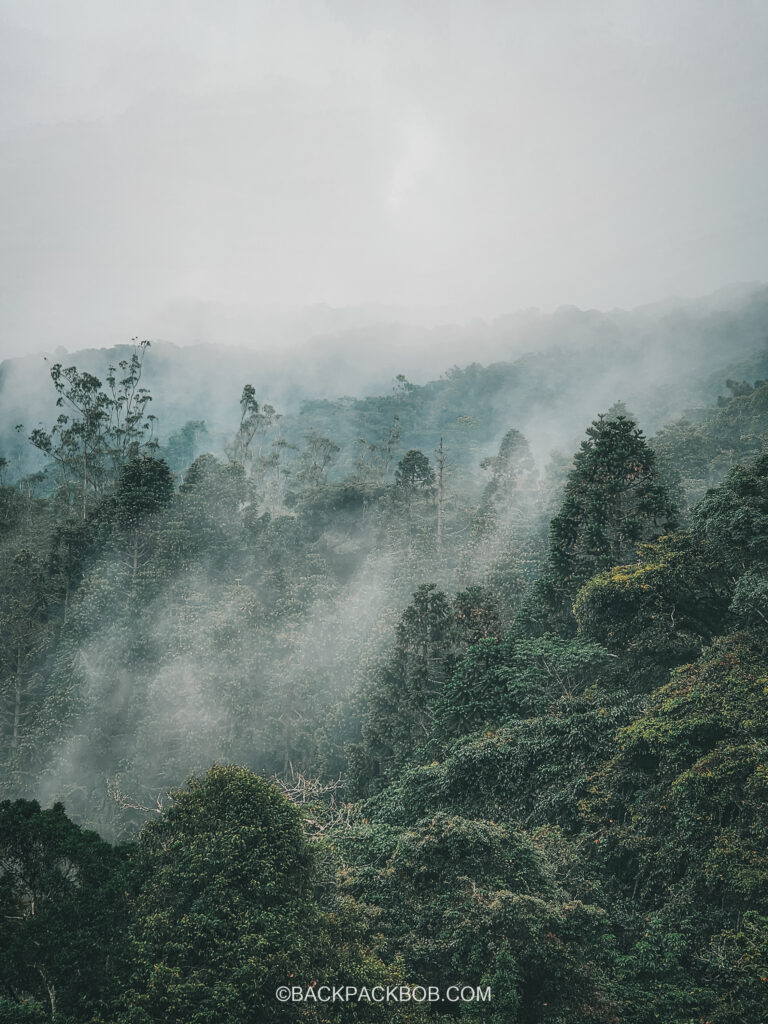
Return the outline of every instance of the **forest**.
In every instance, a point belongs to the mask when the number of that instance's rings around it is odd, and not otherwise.
[[[458,366],[421,385],[400,374],[374,395],[303,394],[282,408],[256,373],[240,382],[213,411],[174,390],[172,372],[153,387],[153,346],[143,341],[76,362],[52,357],[36,395],[8,394],[14,367],[5,367],[0,522],[0,1024],[267,1024],[285,1022],[461,1020],[505,1024],[754,1024],[768,1021],[768,362],[765,293],[742,315],[667,320],[638,322],[623,349],[610,335],[566,350],[544,346],[489,365]],[[274,993],[283,985],[315,993],[321,985],[489,988],[490,1001],[280,1000]],[[677,328],[688,339],[677,363],[667,351]],[[44,417],[20,422],[25,406]]]

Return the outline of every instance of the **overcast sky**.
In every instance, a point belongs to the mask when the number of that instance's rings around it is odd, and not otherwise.
[[[768,2],[754,0],[251,0],[0,0],[0,314],[0,354],[124,341],[135,335],[183,340],[247,322],[250,310],[377,303],[454,317],[486,317],[528,306],[630,307],[676,294],[699,295],[731,282],[768,280]]]

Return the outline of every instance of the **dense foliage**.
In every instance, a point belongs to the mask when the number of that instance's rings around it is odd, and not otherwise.
[[[461,405],[441,408],[430,445],[414,446],[412,425],[424,393],[399,377],[391,396],[360,401],[371,429],[366,437],[334,436],[334,404],[300,437],[283,435],[280,412],[247,383],[233,399],[229,440],[209,453],[207,425],[194,419],[169,438],[158,437],[141,345],[103,378],[56,363],[51,370],[58,420],[31,430],[31,444],[49,460],[45,472],[8,479],[0,497],[0,1023],[117,1024],[458,1019],[506,1024],[757,1024],[768,1019],[768,581],[768,385],[733,381],[718,406],[668,423],[650,439],[621,403],[597,415],[576,454],[537,466],[520,424],[506,423],[494,455],[477,453]],[[490,1001],[318,1002],[319,986],[435,986],[443,993],[453,984],[492,992]],[[297,987],[309,997],[280,1002],[279,986]]]

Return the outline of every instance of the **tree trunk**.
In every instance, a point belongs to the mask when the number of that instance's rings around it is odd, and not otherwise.
[[[138,563],[138,530],[135,528],[133,539],[133,554],[132,575],[132,579],[135,583],[137,573]]]
[[[43,969],[39,965],[37,969],[43,981],[47,991],[51,1008],[51,1022],[55,1022],[57,1014],[56,1001],[56,993],[55,986],[51,983]]]
[[[87,456],[84,448],[83,453],[83,504],[82,513],[83,521],[87,520],[87,485],[88,481],[87,476]]]
[[[438,552],[442,549],[444,514],[444,476],[445,456],[442,437],[441,436],[437,454],[437,530],[436,535]]]
[[[17,650],[17,664],[15,688],[14,703],[13,730],[11,742],[11,748],[15,750],[18,748],[21,717],[22,693],[21,670],[21,651],[19,647]]]

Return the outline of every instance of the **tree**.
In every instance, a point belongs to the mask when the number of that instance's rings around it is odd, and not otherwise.
[[[768,562],[768,453],[742,465],[736,466],[730,471],[720,487],[709,491],[691,514],[691,530],[694,536],[707,543],[713,556],[722,564],[733,580],[753,564]]]
[[[214,455],[207,453],[197,457],[188,469],[180,488],[180,514],[185,527],[189,549],[219,564],[241,528],[244,511],[252,505],[254,498],[252,482],[247,479],[244,467],[238,462],[221,463]]]
[[[29,551],[21,551],[12,561],[0,588],[0,633],[4,641],[0,645],[0,734],[2,738],[4,761],[18,770],[23,753],[27,761],[34,752],[33,736],[37,735],[38,753],[42,734],[55,727],[57,717],[64,717],[61,706],[54,712],[56,701],[46,684],[46,661],[55,638],[55,629],[51,613],[51,598],[43,566]]]
[[[468,985],[493,985],[490,1003],[463,1006],[460,1018],[499,1024],[522,1024],[533,1021],[592,1021],[603,1024],[615,1019],[601,989],[603,978],[595,962],[604,943],[605,919],[600,909],[570,898],[552,882],[549,867],[528,837],[507,823],[468,818],[440,812],[405,827],[378,823],[357,825],[337,838],[347,864],[344,884],[367,913],[374,950],[386,961],[398,953],[419,984],[439,986],[444,993],[459,975]],[[455,1020],[455,1009],[448,1004],[435,1004],[429,1013]]]
[[[479,466],[490,473],[490,478],[484,489],[479,505],[470,522],[470,541],[464,554],[464,572],[465,576],[476,575],[479,567],[486,576],[487,584],[493,579],[496,587],[506,595],[518,597],[519,582],[515,578],[529,566],[537,573],[540,565],[539,511],[540,501],[534,464],[526,438],[517,430],[511,429],[502,437],[497,455],[484,458]]]
[[[590,579],[577,594],[573,608],[580,635],[603,645],[621,659],[627,671],[623,674],[634,690],[664,682],[668,669],[697,657],[705,644],[721,631],[728,613],[729,593],[720,574],[713,571],[713,555],[705,544],[683,532],[663,537],[657,542],[640,546],[636,564],[617,566]]]
[[[639,543],[652,539],[674,526],[675,510],[657,474],[654,454],[647,444],[640,429],[630,420],[620,415],[615,418],[599,417],[587,431],[588,438],[574,458],[574,467],[568,478],[563,505],[551,524],[550,541],[550,564],[570,593],[597,572],[632,560]]]
[[[306,435],[306,445],[300,455],[300,467],[296,475],[297,481],[307,490],[317,490],[325,484],[328,470],[339,450],[339,446],[327,438],[314,431]]]
[[[517,429],[511,429],[502,437],[497,455],[486,457],[480,464],[481,468],[490,472],[490,479],[484,490],[482,506],[486,514],[503,521],[525,520],[530,514],[531,495],[535,487],[534,465],[527,439]]]
[[[150,342],[143,341],[136,345],[130,358],[108,368],[105,388],[100,379],[87,372],[80,372],[73,366],[65,369],[58,363],[52,365],[50,373],[58,396],[56,404],[63,410],[49,432],[41,427],[31,431],[30,442],[54,460],[58,468],[60,484],[68,495],[73,484],[79,485],[81,517],[87,519],[90,498],[102,496],[122,465],[148,447],[157,446],[152,436],[155,417],[146,411],[152,395],[141,384],[143,361]]]
[[[416,496],[422,495],[431,497],[434,491],[435,475],[427,457],[420,451],[412,449],[408,451],[398,464],[395,473],[395,485],[398,494],[408,506]]]
[[[355,441],[358,453],[355,463],[356,474],[361,482],[379,483],[388,477],[401,434],[401,430],[399,417],[395,414],[386,437],[379,443],[370,443],[362,436]]]
[[[534,638],[516,637],[510,633],[504,640],[487,638],[471,645],[458,663],[437,704],[435,716],[442,733],[449,735],[458,735],[482,728],[509,724],[510,720],[547,712],[561,697],[571,699],[582,694],[587,687],[594,684],[605,664],[606,653],[601,646],[581,640],[568,640],[549,635]]]
[[[142,876],[132,922],[134,988],[131,1003],[144,1012],[139,1019],[163,1024],[170,1020],[200,1024],[269,1022],[293,1019],[292,1011],[275,1000],[275,988],[309,972],[320,919],[311,897],[314,857],[306,840],[299,810],[273,785],[244,768],[218,765],[173,793],[173,801],[160,817],[146,825],[139,837],[139,869]]]
[[[117,526],[128,542],[132,579],[136,581],[140,560],[146,557],[144,532],[147,520],[165,508],[171,501],[173,494],[173,479],[169,468],[164,460],[148,454],[142,454],[121,466],[115,490],[113,507]]]
[[[174,432],[162,446],[162,454],[172,470],[177,473],[183,473],[195,458],[199,449],[200,441],[208,436],[208,432],[205,422],[201,420],[188,420],[178,431]]]
[[[395,378],[395,384],[392,389],[396,401],[401,402],[415,391],[417,386],[408,381],[404,374],[397,374]]]
[[[255,388],[250,383],[244,386],[240,401],[241,416],[237,432],[228,453],[232,461],[239,463],[244,467],[248,476],[252,474],[255,462],[258,470],[262,456],[262,443],[270,429],[278,424],[280,417],[273,406],[267,403],[260,405],[255,396]],[[255,454],[253,450],[254,441],[259,438],[259,446]]]
[[[447,458],[442,436],[435,454],[437,470],[436,479],[437,484],[436,493],[437,517],[436,537],[438,552],[442,548],[444,525],[445,487],[445,482]]]
[[[416,748],[429,738],[435,704],[450,673],[456,654],[459,635],[453,610],[447,596],[433,584],[420,586],[397,626],[394,652],[380,667],[369,697],[369,708],[363,728],[363,748],[356,756],[359,763],[357,784],[362,788],[369,784],[376,788],[412,755]]]
[[[719,637],[696,661],[674,670],[667,684],[650,696],[645,713],[619,731],[614,754],[593,776],[585,806],[595,867],[616,886],[616,902],[628,909],[627,934],[636,938],[616,973],[616,992],[622,989],[629,1021],[653,1019],[636,1011],[643,1001],[658,1019],[708,1019],[720,1022],[754,1019],[748,1010],[763,985],[765,936],[759,918],[768,914],[768,781],[764,764],[768,745],[768,718],[765,707],[766,662],[764,646],[746,635]],[[764,992],[755,1000],[765,1004]]]
[[[574,629],[571,604],[580,587],[595,574],[634,560],[637,546],[674,528],[676,510],[657,471],[654,453],[633,421],[620,414],[613,417],[601,415],[592,424],[576,456],[566,484],[564,498],[559,511],[550,523],[548,560],[542,578],[528,607],[528,618],[544,620],[542,628]]]
[[[25,1004],[31,999],[47,1007],[46,1019],[54,1023],[59,1019],[93,1020],[96,1012],[113,998],[124,955],[125,885],[122,855],[93,832],[85,831],[68,819],[61,803],[42,811],[37,801],[0,802],[0,910],[4,923],[0,933],[0,976],[6,996],[19,1008],[19,1020],[24,1021]]]

